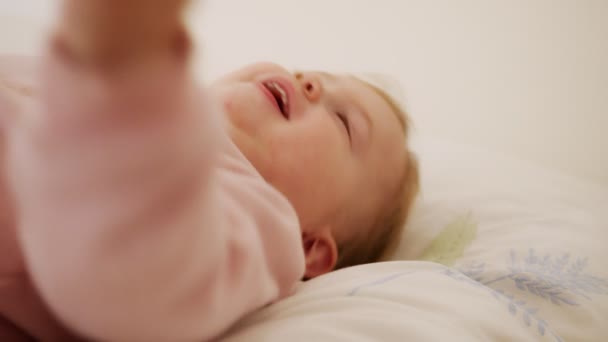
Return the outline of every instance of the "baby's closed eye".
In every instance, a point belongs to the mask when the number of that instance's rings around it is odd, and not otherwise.
[[[341,121],[341,123],[345,130],[347,135],[348,135],[349,140],[351,140],[351,131],[349,119],[347,115],[340,111],[336,111],[335,114],[337,118]]]

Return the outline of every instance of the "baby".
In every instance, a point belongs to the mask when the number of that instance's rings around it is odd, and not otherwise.
[[[47,341],[81,338],[118,341],[198,341],[216,338],[244,315],[292,293],[295,283],[344,267],[380,260],[399,236],[418,185],[416,163],[405,144],[407,126],[404,114],[386,93],[352,76],[313,72],[291,73],[275,64],[255,64],[228,75],[201,92],[188,72],[189,42],[179,19],[184,0],[65,0],[58,30],[44,61],[37,110],[22,110],[22,89],[5,82],[0,87],[0,110],[7,150],[4,181],[10,189],[12,201],[6,203],[0,233],[3,258],[0,262],[0,341],[32,338]]]

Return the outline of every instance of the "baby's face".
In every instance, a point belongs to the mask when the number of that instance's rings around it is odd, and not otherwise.
[[[220,100],[231,124],[231,135],[235,143],[266,180],[283,193],[297,210],[304,234],[330,225],[335,239],[340,240],[354,234],[346,227],[367,226],[399,180],[404,168],[404,132],[395,113],[387,102],[369,86],[353,77],[312,72],[292,73],[277,65],[262,63],[249,66],[228,75],[214,83],[211,89],[214,96]]]

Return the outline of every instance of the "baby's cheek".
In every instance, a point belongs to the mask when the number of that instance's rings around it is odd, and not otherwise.
[[[343,164],[343,158],[339,146],[330,138],[321,131],[317,132],[308,132],[300,136],[292,136],[283,144],[278,146],[281,150],[282,160],[285,171],[295,184],[291,185],[309,194],[314,198],[325,196],[334,191],[341,173],[340,169]]]
[[[324,134],[324,130],[320,129],[316,132],[306,131],[291,131],[286,134],[275,134],[268,145],[272,150],[273,157],[271,183],[287,197],[295,208],[303,224],[315,222],[334,211],[344,196],[344,188],[347,183],[340,166],[344,164],[337,144]]]

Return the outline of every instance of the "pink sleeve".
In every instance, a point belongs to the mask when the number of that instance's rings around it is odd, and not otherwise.
[[[219,113],[211,110],[205,95],[188,75],[186,64],[175,60],[118,74],[82,70],[54,56],[46,61],[41,89],[41,109],[21,118],[13,126],[9,133],[10,173],[16,195],[20,237],[28,268],[41,295],[56,315],[74,330],[94,339],[130,341],[163,340],[204,340],[215,337],[244,315],[288,293],[303,274],[304,262],[297,217],[287,200],[262,179],[226,136]]]

